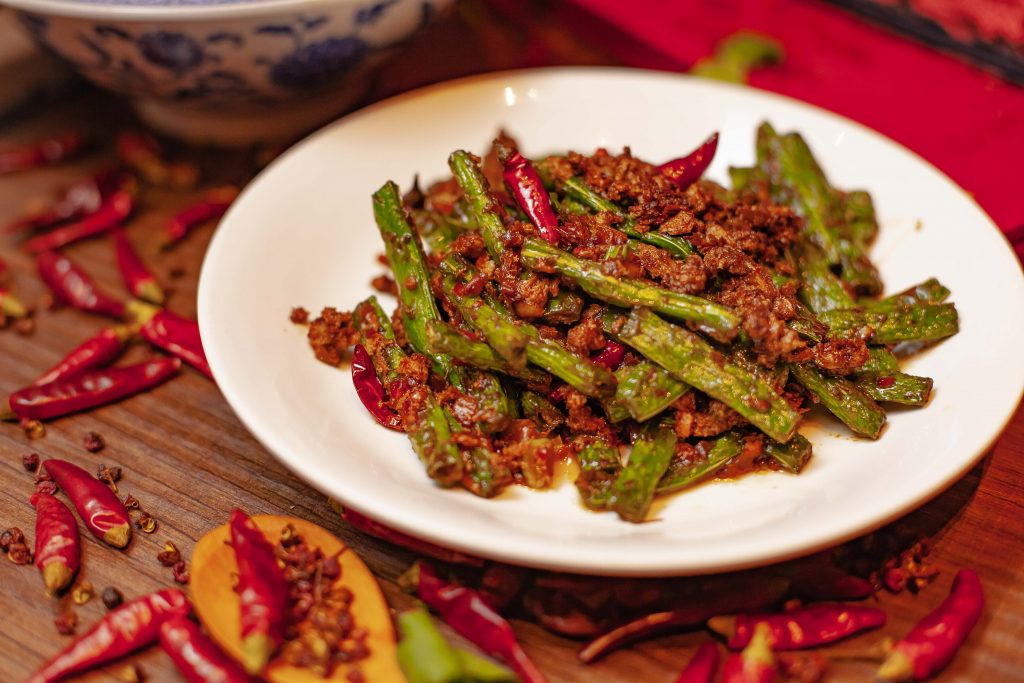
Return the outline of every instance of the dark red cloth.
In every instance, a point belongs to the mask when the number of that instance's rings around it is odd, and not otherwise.
[[[1024,223],[1024,194],[1020,171],[1024,154],[1024,90],[979,68],[878,27],[821,0],[570,0],[576,11],[559,11],[559,20],[577,24],[576,29],[630,66],[685,70],[696,60],[712,53],[716,42],[740,29],[752,29],[774,36],[784,44],[787,54],[785,64],[753,73],[750,84],[824,107],[858,121],[885,134],[926,158],[970,192],[1005,232]],[[616,38],[620,31],[632,39]]]

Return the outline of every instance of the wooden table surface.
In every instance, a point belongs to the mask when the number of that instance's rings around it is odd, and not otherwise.
[[[0,426],[0,528],[19,526],[33,539],[34,513],[28,501],[34,483],[20,463],[24,452],[69,459],[93,470],[99,462],[124,467],[121,491],[135,495],[160,524],[151,536],[138,531],[126,552],[115,552],[84,536],[82,580],[89,580],[98,591],[116,585],[127,598],[173,584],[170,572],[154,559],[165,541],[171,540],[187,555],[204,532],[226,521],[231,508],[298,516],[326,527],[355,548],[378,576],[394,609],[411,605],[394,580],[415,558],[409,553],[355,533],[333,513],[324,496],[295,478],[247,433],[212,383],[189,369],[178,378],[153,391],[105,408],[50,423],[45,438],[30,442],[16,425]],[[912,515],[911,523],[934,533],[933,561],[942,575],[920,594],[880,595],[878,601],[891,615],[883,634],[898,636],[943,599],[956,567],[973,567],[980,572],[988,597],[984,618],[942,681],[1024,680],[1024,486],[1024,410],[1018,409],[1011,424],[982,462],[953,487]],[[480,2],[469,2],[424,33],[384,70],[370,99],[455,75],[525,65],[611,62],[603,53],[538,15],[529,25],[502,20]],[[73,164],[0,178],[0,223],[15,215],[29,197],[41,196],[97,165],[108,155],[111,132],[132,122],[124,104],[88,89],[63,102],[37,109],[0,127],[0,145],[5,146],[74,124],[100,139],[100,151]],[[585,668],[574,658],[578,643],[554,636],[529,621],[513,622],[527,651],[554,682],[671,681],[705,634],[691,633],[657,638]],[[71,605],[69,597],[45,599],[37,569],[0,560],[0,681],[19,681],[68,641],[57,633],[52,620]],[[149,188],[127,230],[163,282],[173,289],[169,307],[182,315],[194,316],[196,287],[203,252],[213,229],[205,226],[173,252],[158,254],[159,229],[166,219],[195,195]],[[24,385],[105,323],[84,314],[66,310],[38,312],[35,333],[25,338],[11,330],[0,331],[0,393],[4,395]],[[121,291],[108,241],[96,240],[68,249],[110,291]],[[0,248],[13,272],[15,289],[27,302],[42,303],[46,291],[33,272],[32,262],[8,240]],[[202,154],[211,182],[244,182],[255,168],[246,156]],[[133,657],[152,681],[181,681],[163,653],[154,648]],[[873,680],[873,664],[835,661],[828,680]],[[105,611],[98,597],[76,609],[83,630]],[[82,438],[89,430],[101,433],[108,446],[95,455],[83,449]],[[86,681],[116,680],[122,664],[80,678]]]

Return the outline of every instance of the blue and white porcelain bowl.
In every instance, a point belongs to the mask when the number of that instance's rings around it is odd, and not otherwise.
[[[63,59],[92,82],[131,98],[140,116],[156,129],[190,141],[230,146],[289,139],[352,106],[364,94],[375,65],[450,4],[452,0],[2,0],[17,10],[24,25],[40,44]]]

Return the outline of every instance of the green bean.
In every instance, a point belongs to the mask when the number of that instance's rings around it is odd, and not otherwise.
[[[875,439],[880,435],[886,421],[885,413],[874,400],[849,380],[828,375],[809,364],[791,364],[790,369],[791,374],[799,383],[818,397],[822,405],[857,434]]]
[[[737,432],[729,432],[717,438],[703,458],[694,460],[677,458],[672,461],[656,487],[657,495],[673,493],[688,487],[716,472],[726,465],[731,459],[739,455],[743,451],[744,441],[742,435]]]
[[[656,488],[674,454],[677,437],[671,427],[651,425],[644,430],[634,443],[625,466],[619,472],[611,486],[607,507],[613,510],[623,519],[634,522],[642,521],[653,500]]]

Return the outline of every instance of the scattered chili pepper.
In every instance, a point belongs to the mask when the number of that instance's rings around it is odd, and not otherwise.
[[[197,226],[208,221],[218,219],[224,215],[238,195],[237,188],[227,186],[210,190],[205,193],[201,201],[186,208],[175,215],[168,223],[165,228],[166,239],[162,248],[170,248],[182,240]]]
[[[113,609],[100,619],[95,625],[47,662],[28,679],[27,683],[53,683],[80,672],[112,662],[134,651],[155,643],[162,623],[170,618],[187,616],[191,610],[187,596],[179,589],[165,589],[138,598]]]
[[[693,183],[699,179],[710,165],[717,150],[719,135],[716,131],[695,150],[686,156],[662,164],[657,168],[661,173],[682,189],[686,189]]]
[[[22,464],[24,469],[32,474],[37,471],[40,460],[38,453],[29,453],[22,456]]]
[[[815,555],[788,563],[782,567],[784,574],[792,579],[793,593],[804,599],[814,601],[830,601],[857,600],[869,597],[874,594],[874,588],[870,581],[848,573],[834,564],[830,553],[820,553]]]
[[[45,426],[38,420],[34,419],[22,419],[20,425],[29,440],[38,440],[44,438],[46,434]],[[16,413],[11,407],[12,412]]]
[[[119,136],[116,143],[117,152],[122,161],[135,170],[149,183],[156,186],[168,186],[178,189],[189,189],[195,186],[199,175],[199,169],[193,164],[185,162],[169,162],[163,158],[159,142],[152,136],[140,133],[126,132]]]
[[[478,592],[465,586],[448,582],[440,578],[429,564],[418,562],[413,571],[418,575],[416,582],[418,597],[440,614],[441,618],[458,633],[472,642],[488,654],[499,658],[512,668],[524,683],[543,683],[548,680],[529,658],[518,642],[511,625],[487,603]]]
[[[111,234],[114,241],[117,264],[126,287],[133,296],[156,305],[162,305],[165,300],[165,294],[155,276],[145,265],[122,230],[114,229]]]
[[[180,552],[172,542],[166,541],[160,553],[158,553],[157,558],[161,565],[167,567],[171,567],[181,560],[181,556]]]
[[[83,141],[80,135],[73,131],[67,131],[18,147],[0,152],[0,174],[5,174],[57,163],[70,157],[81,149]]]
[[[90,431],[83,438],[83,446],[85,450],[91,453],[96,453],[104,449],[106,444],[103,438],[99,433]]]
[[[76,521],[72,513],[63,502],[51,495],[36,493],[29,499],[36,510],[35,539],[35,563],[42,574],[47,595],[53,595],[67,587],[80,567],[80,543]]]
[[[180,560],[172,566],[172,576],[175,582],[182,584],[188,584],[190,581],[190,572],[187,564],[184,560]]]
[[[719,668],[720,654],[717,646],[711,642],[707,642],[700,647],[692,657],[687,665],[680,674],[675,683],[713,683]]]
[[[95,212],[86,215],[77,221],[56,228],[26,241],[22,247],[31,253],[37,253],[55,250],[87,238],[111,231],[121,224],[135,209],[135,199],[130,191],[118,190],[105,200]]]
[[[248,515],[236,508],[232,513],[230,521],[231,541],[238,566],[238,591],[240,602],[241,636],[243,643],[243,666],[252,675],[259,674],[266,666],[272,654],[283,641],[288,612],[289,587],[275,557],[274,548]]]
[[[50,289],[57,300],[84,311],[120,319],[126,315],[126,306],[122,301],[115,299],[101,290],[87,273],[69,258],[54,251],[44,251],[37,256],[37,267],[40,277]]]
[[[84,580],[77,583],[72,590],[72,598],[74,603],[80,606],[86,604],[93,596],[93,585],[88,581]]]
[[[170,657],[178,670],[189,683],[249,683],[252,679],[236,662],[226,655],[207,637],[193,621],[183,617],[177,617],[166,621],[160,626],[159,641],[162,648]]]
[[[351,367],[352,379],[359,398],[363,405],[380,424],[395,431],[404,431],[401,418],[388,404],[386,394],[382,384],[377,375],[368,352],[363,345],[358,343],[354,346]]]
[[[122,478],[122,471],[120,467],[109,467],[104,464],[100,464],[97,469],[96,478],[106,484],[114,494],[119,493],[117,483]]]
[[[214,379],[203,349],[197,322],[183,318],[166,310],[160,310],[141,326],[141,335],[152,344],[190,364],[210,379]]]
[[[625,346],[613,340],[608,340],[604,348],[599,352],[590,358],[591,361],[612,370],[616,368],[622,360],[625,354]]]
[[[881,678],[891,681],[923,680],[937,674],[951,661],[980,618],[984,607],[984,593],[979,577],[973,570],[962,569],[955,575],[949,596],[933,611],[920,620],[908,634],[895,645],[880,667],[878,673]]]
[[[101,592],[101,599],[105,607],[109,610],[119,607],[123,602],[123,595],[119,590],[112,586],[108,586]]]
[[[482,559],[444,548],[408,535],[379,523],[350,508],[343,508],[339,511],[343,519],[357,530],[422,555],[449,563],[480,567],[484,565]]]
[[[25,538],[21,529],[17,527],[10,527],[1,532],[0,533],[0,551],[7,553],[11,545],[25,542]]]
[[[765,624],[759,624],[756,628],[750,643],[742,652],[733,654],[728,657],[724,665],[722,683],[770,683],[776,679],[776,666],[775,659],[772,649],[772,638],[770,628]]]
[[[151,534],[155,532],[157,528],[157,524],[156,519],[152,517],[149,513],[143,511],[135,522],[137,527],[141,529],[144,533]]]
[[[777,602],[789,590],[790,580],[775,577],[759,579],[744,587],[734,586],[722,591],[708,591],[695,595],[679,607],[673,610],[648,614],[618,626],[588,643],[579,651],[578,656],[584,663],[590,663],[621,647],[638,640],[670,631],[694,627],[722,613],[763,609]]]
[[[113,547],[124,548],[131,539],[130,519],[120,502],[107,486],[92,477],[83,469],[71,463],[56,459],[48,459],[42,464],[71,500],[87,528],[97,537]]]
[[[516,151],[504,162],[503,175],[506,184],[519,206],[536,226],[541,237],[556,246],[560,240],[559,223],[541,179],[536,169],[531,162]]]
[[[54,623],[58,632],[62,635],[74,635],[78,622],[77,614],[70,610],[63,613],[54,619]]]
[[[815,604],[798,608],[779,614],[745,614],[715,617],[708,621],[709,628],[727,639],[727,647],[737,650],[744,648],[750,641],[756,628],[763,623],[770,629],[775,650],[805,649],[831,643],[867,630],[881,628],[886,622],[886,613],[879,609],[852,605],[834,604]]]
[[[9,234],[23,231],[47,228],[64,222],[81,218],[98,210],[105,199],[119,189],[134,194],[136,180],[120,166],[106,168],[84,179],[78,181],[64,188],[54,200],[48,203],[40,202],[6,225],[1,231]]]
[[[31,386],[15,392],[9,398],[10,409],[19,417],[37,420],[46,420],[104,405],[159,385],[180,369],[181,361],[175,358],[156,358],[135,365],[90,371],[70,378],[55,381],[42,386]]]

